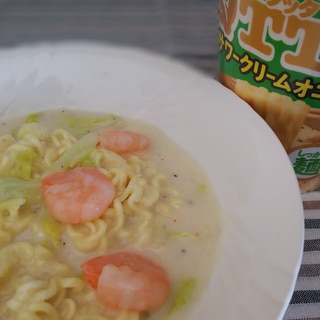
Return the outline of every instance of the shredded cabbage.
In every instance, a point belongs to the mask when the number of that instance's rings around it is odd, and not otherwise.
[[[104,128],[114,126],[118,123],[120,119],[117,116],[113,115],[109,115],[105,117],[97,118],[81,118],[71,115],[65,115],[63,118],[63,126],[72,129],[78,133],[82,133],[87,132],[94,126],[99,125],[103,125]]]
[[[187,304],[191,299],[196,287],[196,280],[193,278],[187,278],[181,280],[178,285],[177,290],[173,299],[173,301],[169,309],[168,310],[167,315],[170,316],[176,311],[178,310]]]
[[[84,167],[96,167],[96,165],[94,161],[92,159],[89,154],[88,155],[81,159],[80,163],[79,161],[79,166]]]
[[[32,113],[34,114],[29,114],[27,117],[27,122],[29,123],[38,122],[39,118],[41,114],[42,113]]]
[[[197,185],[197,190],[201,192],[202,192],[206,191],[207,187],[208,186],[204,183],[201,183]]]
[[[55,248],[59,248],[60,246],[60,241],[62,229],[61,223],[57,220],[55,219],[51,216],[48,216],[43,219],[41,223],[41,227],[44,233],[48,238],[50,242]]]
[[[74,167],[78,164],[82,162],[83,160],[87,159],[88,155],[96,146],[99,140],[98,135],[93,133],[88,133],[75,143],[47,170],[46,174],[52,173],[60,171],[64,171]]]
[[[15,162],[13,167],[9,170],[8,175],[26,180],[30,180],[32,171],[33,161],[36,157],[37,155],[35,151],[31,148],[29,147],[24,147],[26,148],[22,148],[17,152]]]
[[[166,234],[170,237],[177,238],[199,238],[194,234],[186,232],[170,231],[169,230]]]
[[[11,199],[25,199],[29,201],[37,201],[41,195],[40,188],[40,181],[27,181],[20,179],[16,177],[2,177],[0,180],[0,201],[3,201]]]

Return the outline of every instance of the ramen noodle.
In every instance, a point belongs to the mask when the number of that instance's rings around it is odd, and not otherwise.
[[[96,114],[61,109],[45,111],[23,117],[4,120],[1,127],[0,148],[0,320],[72,319],[121,320],[156,319],[184,319],[192,306],[204,290],[212,271],[214,256],[220,228],[218,221],[218,206],[206,176],[190,156],[155,128],[142,123],[112,115]],[[88,265],[98,257],[109,257],[119,254],[128,257],[136,254],[156,265],[156,270],[162,269],[168,275],[170,290],[164,304],[153,310],[131,310],[102,303],[84,271],[83,265]],[[99,180],[107,190],[93,212],[99,211],[110,190],[112,198],[100,215],[92,219],[83,215],[84,209],[77,215],[77,209],[88,196],[90,200],[99,197],[100,188],[92,192]],[[112,145],[120,145],[123,141],[123,132],[130,132],[130,137],[146,138],[135,152],[123,152],[129,148],[115,150]],[[115,141],[102,135],[111,129],[121,135]],[[90,188],[81,193],[82,183],[88,183]],[[60,182],[71,174],[72,180]],[[110,289],[107,295],[112,296],[114,290]],[[72,214],[81,220],[64,220],[74,218]],[[89,183],[93,176],[95,185]],[[194,260],[199,265],[194,269]],[[79,190],[80,197],[74,198]]]
[[[311,191],[320,186],[320,69],[319,42],[320,14],[320,0],[259,0],[255,1],[245,0],[220,0],[220,26],[219,37],[220,59],[220,81],[249,103],[252,107],[268,124],[278,137],[288,154],[296,174],[302,192]]]

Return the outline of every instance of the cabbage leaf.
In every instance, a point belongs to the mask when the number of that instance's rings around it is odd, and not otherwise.
[[[166,233],[169,237],[176,238],[187,238],[194,239],[199,238],[196,235],[188,232],[173,231],[169,231]]]
[[[35,151],[31,148],[27,147],[23,150],[19,150],[16,154],[16,158],[14,164],[14,166],[9,170],[8,175],[14,177],[20,178],[26,180],[30,180],[32,171],[33,162],[37,155]]]
[[[93,133],[89,133],[85,135],[80,139],[76,142],[47,170],[45,174],[48,174],[56,172],[63,171],[73,168],[83,161],[83,160],[88,159],[88,154],[95,149],[99,139],[98,135]]]
[[[15,177],[0,177],[0,201],[3,201],[11,199],[18,199],[16,198],[25,199],[28,201],[37,201],[41,195],[40,188],[40,181],[28,181]]]
[[[70,114],[63,116],[62,123],[63,121],[62,126],[73,130],[78,133],[82,133],[87,132],[95,126],[99,125],[103,126],[103,128],[116,126],[115,125],[120,121],[120,118],[114,115],[109,115],[105,117],[91,118],[81,118]]]
[[[196,286],[196,280],[193,278],[184,278],[186,279],[181,279],[179,283],[178,284],[176,292],[174,296],[173,301],[167,312],[167,316],[171,316],[174,312],[180,309],[186,305],[191,299],[194,293]]]
[[[52,245],[56,248],[60,248],[60,242],[62,230],[62,226],[60,221],[57,220],[51,216],[46,216],[41,222],[41,227],[44,233],[47,237]]]
[[[33,114],[28,114],[27,118],[27,122],[30,123],[38,122],[39,120],[40,115],[41,117],[41,113],[31,113]]]

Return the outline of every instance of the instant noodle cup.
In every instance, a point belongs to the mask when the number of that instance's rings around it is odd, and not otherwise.
[[[219,11],[220,24],[219,33],[220,67],[219,80],[247,102],[269,125],[278,137],[289,156],[298,180],[302,192],[312,191],[320,187],[320,18],[320,0],[220,0]]]

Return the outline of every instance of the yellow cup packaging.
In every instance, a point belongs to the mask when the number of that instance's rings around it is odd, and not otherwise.
[[[320,0],[220,0],[219,7],[220,26],[219,32],[220,67],[219,80],[247,102],[269,125],[278,137],[288,154],[299,182],[301,191],[306,192],[314,190],[320,187],[320,18]]]

